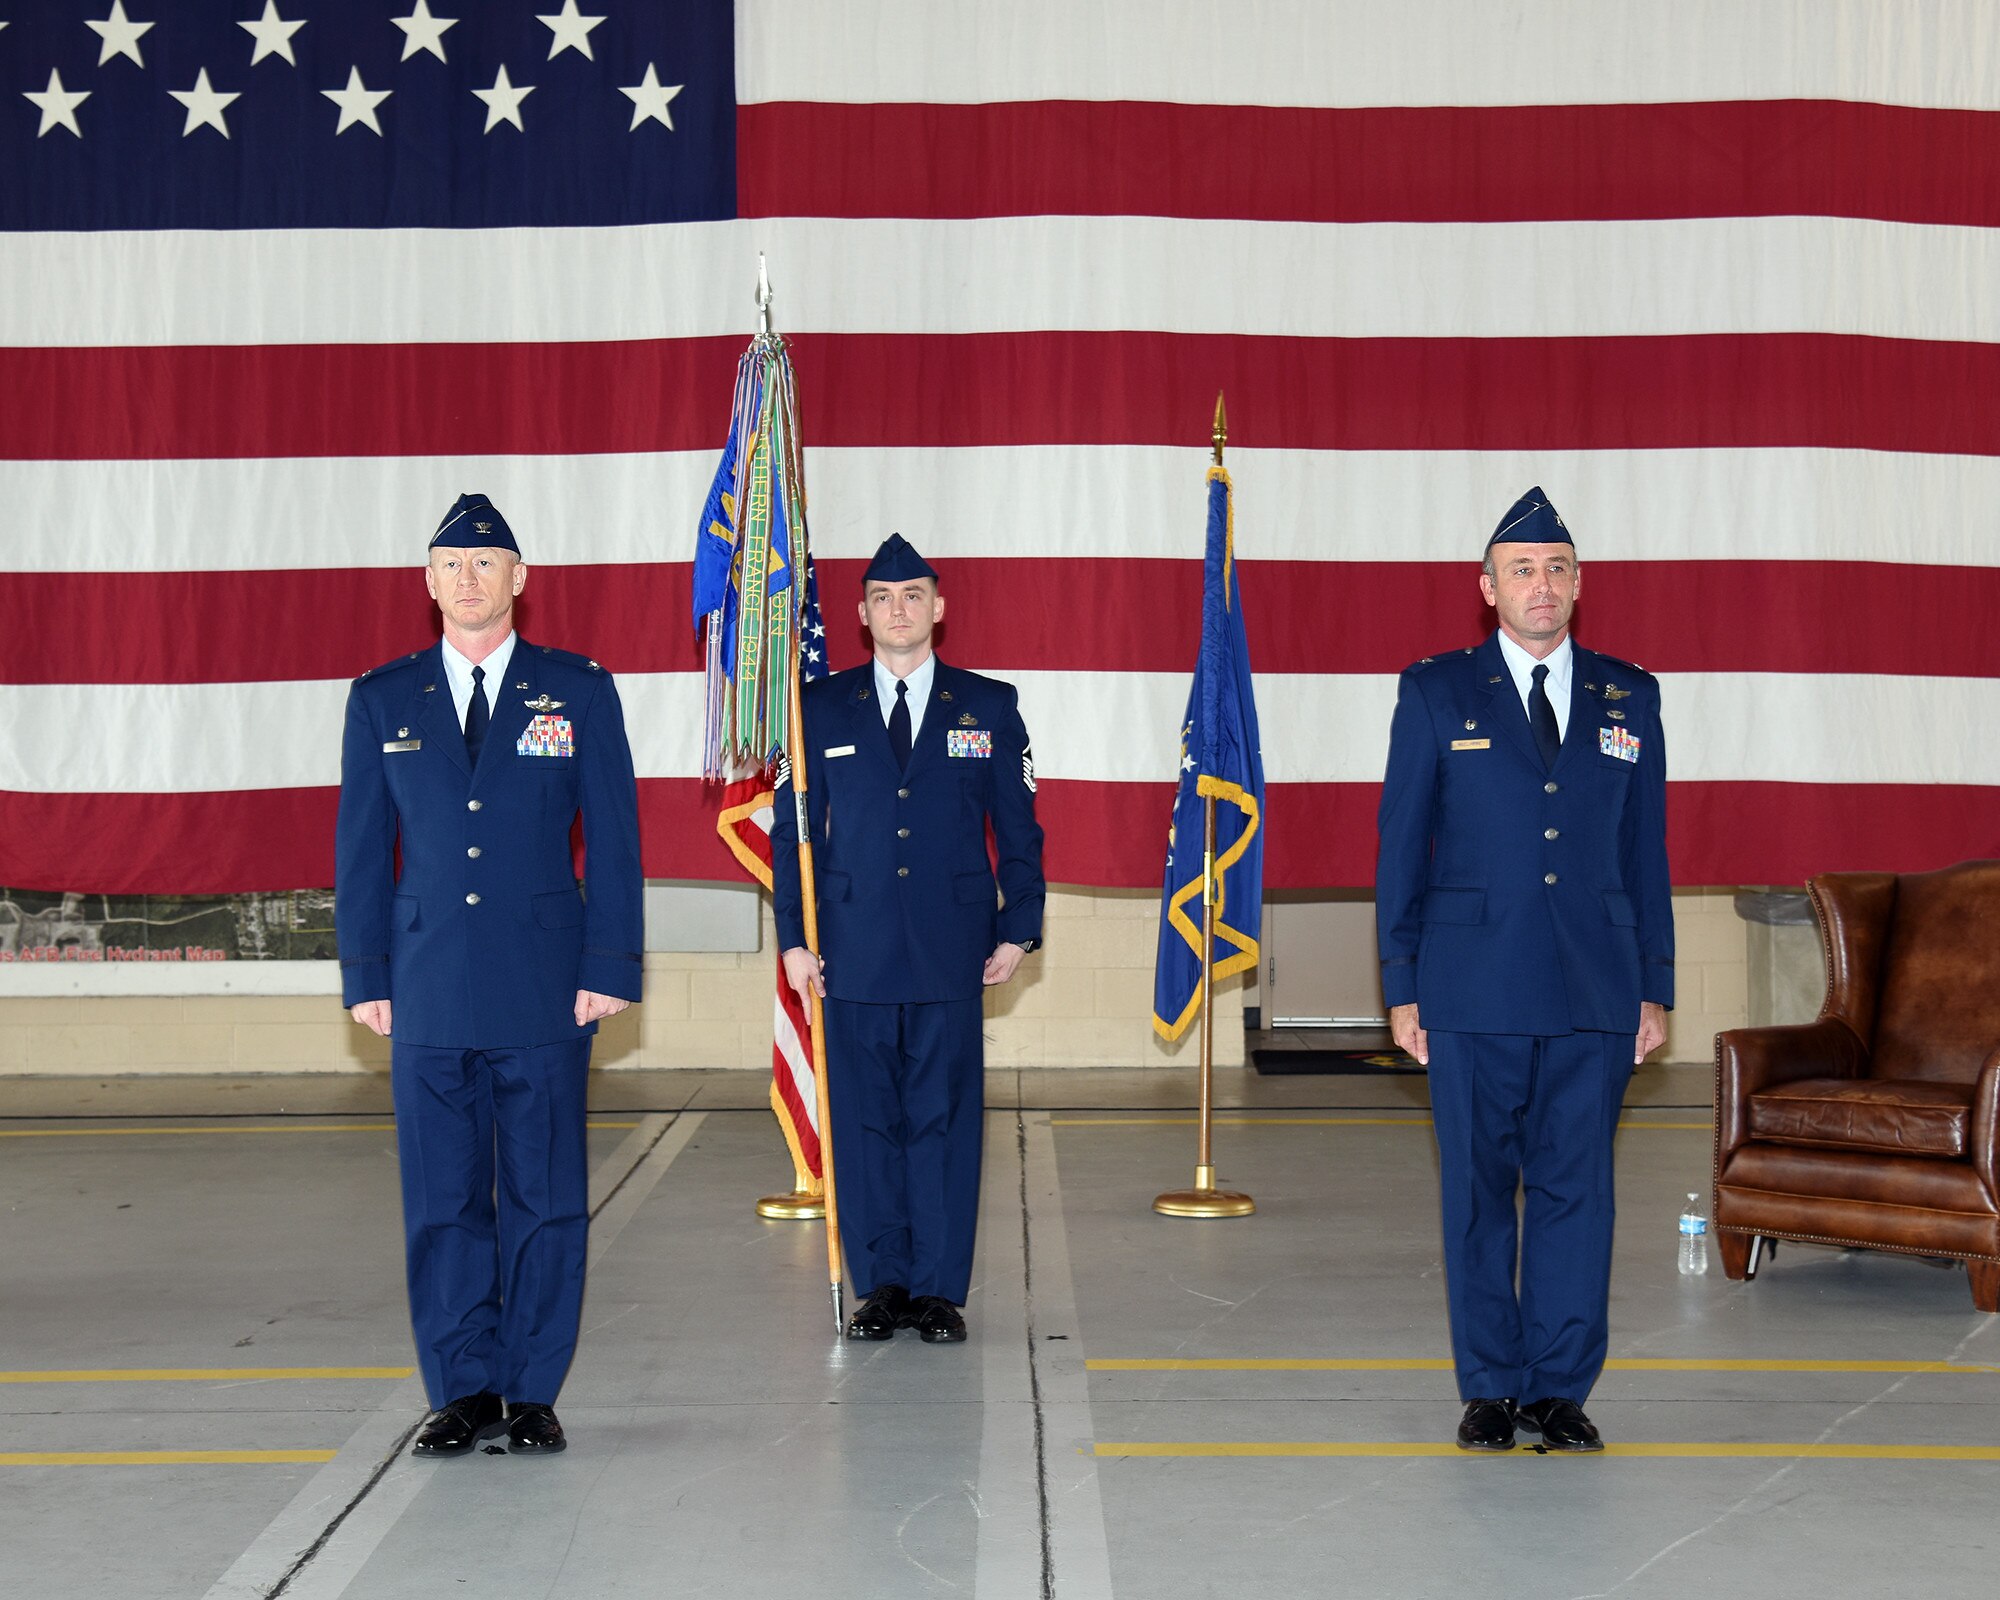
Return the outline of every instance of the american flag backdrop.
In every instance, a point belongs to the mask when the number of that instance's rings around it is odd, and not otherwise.
[[[648,873],[733,877],[700,787],[701,645],[689,625],[689,555],[763,250],[800,377],[813,525],[834,666],[863,659],[845,600],[878,539],[900,529],[945,571],[945,658],[1020,684],[1055,881],[1156,883],[1200,618],[1204,451],[1217,390],[1227,391],[1240,579],[1263,722],[1270,886],[1365,885],[1396,670],[1484,633],[1473,562],[1493,521],[1529,483],[1544,484],[1580,540],[1580,638],[1662,675],[1670,748],[1672,865],[1680,883],[1787,882],[1826,868],[1922,868],[2000,847],[2000,12],[1969,0],[1102,1],[0,0],[0,883],[117,892],[277,888],[328,883],[346,680],[435,634],[418,570],[427,533],[460,490],[489,492],[520,532],[532,569],[520,625],[530,639],[586,651],[619,674],[640,775]]]

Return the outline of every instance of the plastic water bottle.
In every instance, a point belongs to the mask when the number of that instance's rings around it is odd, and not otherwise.
[[[1707,1236],[1708,1224],[1700,1196],[1691,1191],[1679,1220],[1679,1241],[1678,1272],[1683,1276],[1707,1274],[1708,1268]]]

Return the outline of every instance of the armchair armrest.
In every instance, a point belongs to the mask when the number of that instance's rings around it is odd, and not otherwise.
[[[1868,1051],[1849,1025],[1838,1017],[1822,1017],[1813,1023],[1728,1030],[1717,1035],[1716,1088],[1717,1165],[1747,1139],[1749,1100],[1752,1095],[1778,1084],[1812,1078],[1853,1078],[1867,1075]]]
[[[2000,1048],[1996,1048],[1984,1061],[1974,1089],[1970,1135],[1970,1153],[1974,1167],[1990,1195],[2000,1201]]]

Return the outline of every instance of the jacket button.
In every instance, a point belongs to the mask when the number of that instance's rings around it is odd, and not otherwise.
[[[907,799],[909,796],[909,790],[906,788],[899,788],[896,796],[900,799]]]
[[[467,802],[467,810],[474,812],[481,811],[483,803],[477,799],[472,799]]]
[[[1558,874],[1551,872],[1544,875],[1544,882],[1548,885],[1555,885],[1558,881]]]
[[[479,904],[481,899],[480,895],[476,893],[470,893],[465,896],[465,901],[468,905],[475,906]]]
[[[482,848],[477,846],[473,846],[467,848],[467,854],[469,858],[478,859],[482,854]]]
[[[897,829],[897,837],[900,839],[907,839],[910,835],[910,829],[906,827]]]
[[[909,868],[906,866],[898,866],[897,871],[898,877],[905,878],[909,876]]]
[[[1552,794],[1558,792],[1558,785],[1553,781],[1548,781],[1543,785],[1545,793]]]
[[[1544,839],[1553,841],[1559,838],[1559,830],[1553,827],[1544,829]]]

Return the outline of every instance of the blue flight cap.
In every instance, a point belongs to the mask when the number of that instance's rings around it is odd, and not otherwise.
[[[863,583],[878,582],[899,583],[923,578],[938,579],[937,572],[900,533],[894,533],[881,544],[863,575]]]
[[[461,495],[442,521],[430,542],[429,548],[491,548],[508,550],[519,556],[520,551],[508,524],[487,496],[477,493],[466,493]]]
[[[1573,544],[1573,539],[1543,489],[1535,485],[1507,511],[1488,542],[1488,549],[1500,542],[1540,544]]]

